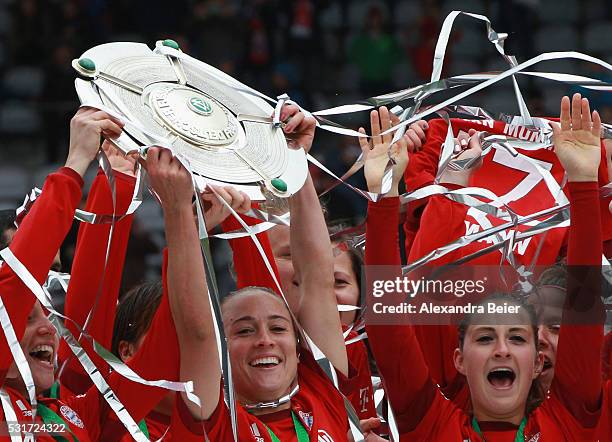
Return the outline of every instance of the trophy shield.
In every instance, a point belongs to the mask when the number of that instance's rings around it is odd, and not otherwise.
[[[272,124],[271,116],[275,109],[260,94],[219,70],[183,53],[174,40],[157,41],[155,51],[142,43],[119,42],[99,45],[88,50],[71,63],[80,76],[74,82],[81,104],[113,110],[126,121],[122,135],[110,141],[126,154],[136,151],[144,146],[161,145],[187,158],[195,178],[202,187],[206,183],[231,185],[244,192],[253,200],[265,201],[268,207],[283,211],[287,204],[283,200],[298,191],[304,183],[308,172],[305,151],[288,147],[283,130]]]

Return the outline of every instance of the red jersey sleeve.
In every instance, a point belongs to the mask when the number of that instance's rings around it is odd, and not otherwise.
[[[250,236],[240,238],[236,238],[229,241],[233,252],[234,267],[237,277],[237,289],[249,286],[257,286],[269,288],[275,292],[278,290],[274,281],[269,273],[261,256]],[[256,235],[278,280],[278,272],[268,237],[266,233],[263,232]],[[226,232],[243,228],[240,224],[232,215],[222,222],[222,228]],[[244,222],[250,226],[260,223],[258,219],[240,215]]]
[[[369,201],[366,228],[366,240],[365,261],[366,265],[380,265],[401,266],[401,261],[399,247],[399,234],[398,230],[399,222],[399,197],[384,198],[375,203]]]
[[[366,329],[371,347],[389,399],[402,433],[413,429],[425,414],[428,407],[434,399],[436,390],[429,377],[429,373],[412,326],[407,325],[401,326],[371,325],[366,324]],[[366,227],[366,266],[385,265],[397,265],[399,270],[400,261],[398,240],[399,198],[387,198],[375,203],[369,203]],[[401,364],[397,361],[410,361],[410,364]],[[366,271],[367,279],[370,272]]]
[[[601,224],[598,187],[597,182],[569,182],[569,187],[571,224],[568,241],[568,275],[567,292],[556,358],[555,375],[551,391],[560,397],[576,418],[587,426],[594,426],[592,413],[599,411],[602,391],[601,368],[601,351],[603,343],[603,322],[604,314],[601,302],[601,263],[602,249]]]
[[[93,310],[86,332],[105,348],[110,349],[116,308],[124,260],[133,216],[129,215],[115,224],[106,269],[104,265],[107,251],[107,244],[111,224],[95,224],[82,223],[79,228],[74,262],[65,304],[65,315],[83,327],[91,309]],[[90,379],[65,342],[61,341],[59,353],[59,361],[70,360],[60,381],[75,394],[84,394],[91,385]],[[99,214],[113,214],[112,194],[106,177],[101,169],[92,185],[85,210]],[[130,204],[136,178],[115,171],[116,193],[116,206],[115,213],[119,215],[126,212]],[[106,363],[95,353],[86,339],[79,340],[100,371],[106,369]],[[72,321],[67,321],[66,327],[78,338],[78,332]]]
[[[171,381],[179,380],[180,358],[178,340],[169,304],[166,273],[168,257],[167,250],[164,250],[164,260],[162,277],[163,285],[163,294],[162,299],[143,342],[134,357],[128,362],[128,366],[146,380],[158,380],[163,379]],[[135,421],[140,421],[165,395],[170,394],[168,390],[156,387],[151,387],[133,382],[121,376],[117,373],[111,373],[108,383]],[[105,424],[104,434],[111,435],[117,431],[124,431],[122,426],[113,415],[110,421]],[[95,386],[90,389],[89,393],[95,391]]]
[[[468,210],[467,206],[450,200],[443,196],[433,196],[429,201],[422,214],[419,229],[415,237],[409,256],[410,263],[438,248],[454,241],[465,233],[464,222]],[[454,399],[465,389],[465,379],[455,369],[452,356],[457,345],[458,339],[456,327],[443,325],[418,325],[413,326],[432,379],[440,386],[447,397]],[[462,251],[458,249],[432,262],[436,265],[443,265],[460,258]],[[450,189],[457,189],[461,186],[452,184],[443,184]],[[467,395],[463,394],[458,402],[464,403]]]
[[[22,221],[10,245],[10,249],[16,257],[29,271],[40,284],[44,282],[54,258],[72,223],[73,215],[81,197],[82,178],[72,169],[65,167],[57,172],[49,175],[45,182],[42,193],[35,202],[30,211]],[[35,297],[8,265],[4,264],[0,268],[0,295],[10,318],[17,337],[19,340],[25,331],[27,318],[35,302]],[[8,369],[12,362],[12,356],[3,332],[0,341],[0,383],[3,383]]]
[[[373,389],[368,355],[365,343],[361,340],[347,345],[347,356],[351,366],[354,367],[356,374],[354,381],[354,385],[347,397],[353,406],[360,420],[377,417],[373,394]]]

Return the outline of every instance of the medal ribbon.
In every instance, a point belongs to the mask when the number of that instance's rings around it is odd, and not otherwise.
[[[45,424],[56,424],[60,425],[67,430],[71,434],[73,442],[79,442],[78,438],[74,434],[70,429],[69,425],[65,422],[63,418],[56,413],[45,405],[38,403],[38,414],[41,418]],[[52,437],[61,442],[70,442],[65,436],[56,435]]]
[[[300,420],[296,416],[292,410],[291,414],[294,425],[295,431],[297,436],[298,442],[309,442],[309,435],[307,431],[304,427]],[[268,426],[264,424],[264,425],[268,431],[271,438],[272,442],[281,442],[280,440],[272,431]]]
[[[524,434],[524,430],[527,422],[527,419],[528,418],[524,417],[521,422],[515,436],[515,442],[524,442],[525,438]],[[472,427],[482,438],[484,442],[484,438],[481,430],[477,421],[475,417],[473,417],[472,422]]]

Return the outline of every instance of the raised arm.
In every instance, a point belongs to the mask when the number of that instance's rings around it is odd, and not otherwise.
[[[219,384],[221,376],[215,333],[198,233],[194,222],[191,203],[193,192],[191,177],[187,171],[168,149],[152,148],[148,151],[146,164],[151,184],[159,197],[163,208],[168,250],[168,270],[167,277],[169,300],[176,329],[180,350],[180,380],[193,380],[195,391],[202,403],[202,410],[185,398],[184,399],[194,417],[208,419],[217,406],[219,398]]]
[[[603,321],[605,317],[601,300],[601,262],[602,250],[601,219],[597,178],[600,159],[600,141],[601,119],[596,111],[591,114],[588,101],[575,93],[571,103],[568,97],[564,97],[561,103],[560,126],[553,123],[555,152],[567,173],[570,201],[571,225],[569,231],[567,263],[568,267],[567,291],[557,351],[557,360],[552,390],[562,398],[574,416],[588,425],[590,421],[588,414],[599,410],[602,391],[601,386],[601,349],[603,341]]]
[[[365,173],[369,191],[380,192],[380,183],[389,158],[387,151],[395,160],[393,185],[390,194],[394,196],[369,204],[366,226],[366,294],[375,276],[374,265],[397,266],[397,275],[400,275],[400,264],[398,232],[399,218],[398,180],[408,162],[407,149],[415,150],[410,138],[403,138],[389,150],[390,136],[376,136],[390,126],[390,115],[385,107],[371,113],[371,122],[373,139],[371,145],[361,139],[361,145],[365,158]],[[432,383],[412,326],[384,325],[371,323],[366,317],[366,328],[370,344],[385,386],[385,390],[395,414],[402,432],[413,430],[434,398],[435,388]],[[400,361],[411,361],[407,365]]]
[[[298,320],[306,332],[324,353],[337,370],[343,374],[348,376],[348,362],[334,290],[333,258],[331,245],[321,207],[310,174],[309,174],[304,185],[297,193],[290,197],[290,210],[292,222],[290,228],[290,245],[293,264],[301,302]],[[315,119],[311,116],[305,116],[295,104],[283,107],[281,114],[282,121],[290,120],[284,130],[287,136],[308,151],[311,146],[315,129]]]
[[[267,287],[276,292],[277,290],[276,284],[267,270],[263,260],[253,241],[250,237],[243,237],[230,240],[230,245],[232,249],[233,255],[234,270],[236,274],[237,283],[236,281],[237,288],[241,288],[249,286],[254,286]],[[266,231],[256,235],[266,255],[274,273],[278,281],[280,281],[276,264],[272,250]],[[242,228],[239,222],[233,217],[228,217],[222,224],[223,230],[227,232]],[[260,221],[251,217],[241,216],[242,220],[248,225],[257,225]]]
[[[133,218],[132,214],[115,224],[106,267],[104,267],[111,224],[80,224],[74,262],[72,268],[72,275],[65,302],[65,314],[83,327],[91,310],[92,313],[86,332],[105,348],[110,349],[112,340],[113,325],[129,234]],[[124,157],[105,140],[103,147],[114,170],[116,186],[116,214],[120,215],[126,212],[130,203],[135,183],[134,172],[134,160]],[[71,391],[76,394],[83,394],[91,385],[91,380],[63,340],[60,345],[59,357],[60,363],[69,358],[68,365],[62,375],[61,382]],[[113,205],[111,191],[106,177],[100,170],[92,185],[85,210],[100,214],[113,214]],[[92,351],[88,351],[100,371],[106,369],[106,364]],[[75,337],[79,336],[77,329],[69,320],[66,325]],[[84,338],[79,341],[89,350],[90,346]]]
[[[116,136],[121,133],[121,127],[105,113],[88,108],[80,108],[71,121],[69,152],[65,167],[47,177],[42,193],[20,225],[9,248],[40,284],[44,281],[54,258],[72,223],[72,217],[81,197],[82,176],[98,151],[101,134]],[[0,269],[0,293],[18,339],[23,335],[27,319],[35,301],[35,297],[14,272],[5,264]],[[4,334],[0,341],[0,379],[2,383],[12,359]]]

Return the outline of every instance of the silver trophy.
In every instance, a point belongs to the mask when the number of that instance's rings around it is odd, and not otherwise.
[[[187,159],[196,179],[202,188],[205,183],[232,185],[248,194],[252,200],[265,200],[277,208],[283,205],[283,200],[299,190],[305,181],[307,174],[307,164],[304,150],[290,148],[279,125],[272,124],[273,107],[257,92],[217,69],[183,53],[173,40],[157,41],[155,51],[144,44],[123,42],[103,44],[90,49],[71,64],[81,77],[75,80],[76,91],[82,104],[110,111],[126,122],[122,136],[111,141],[126,154],[140,150],[143,146],[160,145],[168,148]]]

